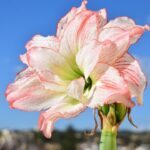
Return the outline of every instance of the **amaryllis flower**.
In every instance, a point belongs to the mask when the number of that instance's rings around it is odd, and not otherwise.
[[[52,36],[44,37],[39,35],[34,36],[26,45],[27,53],[21,56],[21,59],[28,67],[17,75],[15,82],[9,85],[6,92],[6,96],[11,108],[15,108],[26,111],[41,111],[38,127],[43,132],[46,137],[51,137],[54,122],[61,118],[69,118],[77,115],[88,107],[94,108],[94,109],[105,104],[118,103],[122,103],[128,107],[132,107],[135,105],[131,98],[136,96],[138,104],[142,104],[142,95],[146,84],[146,80],[137,60],[128,53],[129,46],[135,43],[145,31],[149,29],[149,26],[139,26],[131,19],[127,17],[119,17],[107,23],[107,16],[105,8],[97,12],[86,9],[86,1],[83,1],[82,5],[78,8],[72,8],[70,12],[59,21],[56,36]]]

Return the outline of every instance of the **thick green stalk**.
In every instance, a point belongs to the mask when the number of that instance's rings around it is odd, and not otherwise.
[[[102,128],[101,138],[100,145],[100,150],[116,150],[117,148],[116,140],[117,136],[117,133],[119,126],[124,119],[127,111],[126,106],[122,105],[124,104],[119,103],[115,103],[113,104],[105,105],[101,107],[100,107],[99,111],[99,115],[101,120]]]
[[[116,138],[117,136],[115,132],[110,131],[106,131],[102,130],[100,144],[100,148],[99,146],[100,149],[98,150],[116,150],[117,149]]]

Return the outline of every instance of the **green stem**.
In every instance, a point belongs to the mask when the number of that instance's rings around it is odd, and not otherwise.
[[[114,132],[110,131],[106,131],[102,130],[101,136],[100,147],[99,146],[100,149],[98,150],[116,150],[117,148],[116,144],[116,140],[117,134]]]

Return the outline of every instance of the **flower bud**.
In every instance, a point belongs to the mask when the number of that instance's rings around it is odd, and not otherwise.
[[[101,112],[102,110],[103,115],[107,116],[107,115],[109,111],[109,105],[105,104],[107,105],[103,105],[105,106],[101,107]]]
[[[113,104],[106,104],[103,106],[99,108],[99,111],[102,118],[104,118],[106,119],[103,119],[103,123],[104,125],[107,121],[107,125],[109,123],[111,127],[119,125],[124,119],[126,115],[127,111],[127,108],[124,104],[120,103],[115,103]]]
[[[118,123],[122,122],[126,114],[127,110],[126,106],[125,105],[120,103],[116,103],[115,105],[115,109],[116,119],[117,123]]]
[[[115,104],[111,104],[109,107],[109,111],[107,117],[107,119],[112,126],[116,125],[116,119],[115,108]]]

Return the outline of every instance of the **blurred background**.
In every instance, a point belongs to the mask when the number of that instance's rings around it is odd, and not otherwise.
[[[59,120],[55,125],[55,131],[51,140],[46,139],[37,131],[38,112],[25,112],[10,109],[4,95],[7,85],[14,80],[16,73],[26,67],[19,61],[19,55],[26,52],[24,45],[36,34],[40,34],[44,36],[51,35],[55,35],[57,24],[61,17],[65,15],[73,6],[79,7],[82,0],[0,0],[0,74],[0,150],[77,150],[98,150],[99,136],[99,132],[93,137],[86,137],[83,132],[87,130],[91,130],[94,126],[92,110],[88,109],[79,116],[75,118],[67,120]],[[131,126],[129,122],[125,120],[120,129],[118,137],[118,150],[150,150],[150,86],[148,85],[144,94],[144,106],[136,107],[132,110],[132,115],[134,122],[138,125],[137,129]],[[98,10],[102,8],[106,8],[108,13],[109,20],[119,16],[127,16],[133,18],[138,25],[150,24],[150,0],[88,0],[88,4],[87,7],[92,10]],[[136,45],[132,46],[129,51],[139,60],[144,72],[145,72],[148,82],[150,79],[150,33],[146,32]]]

